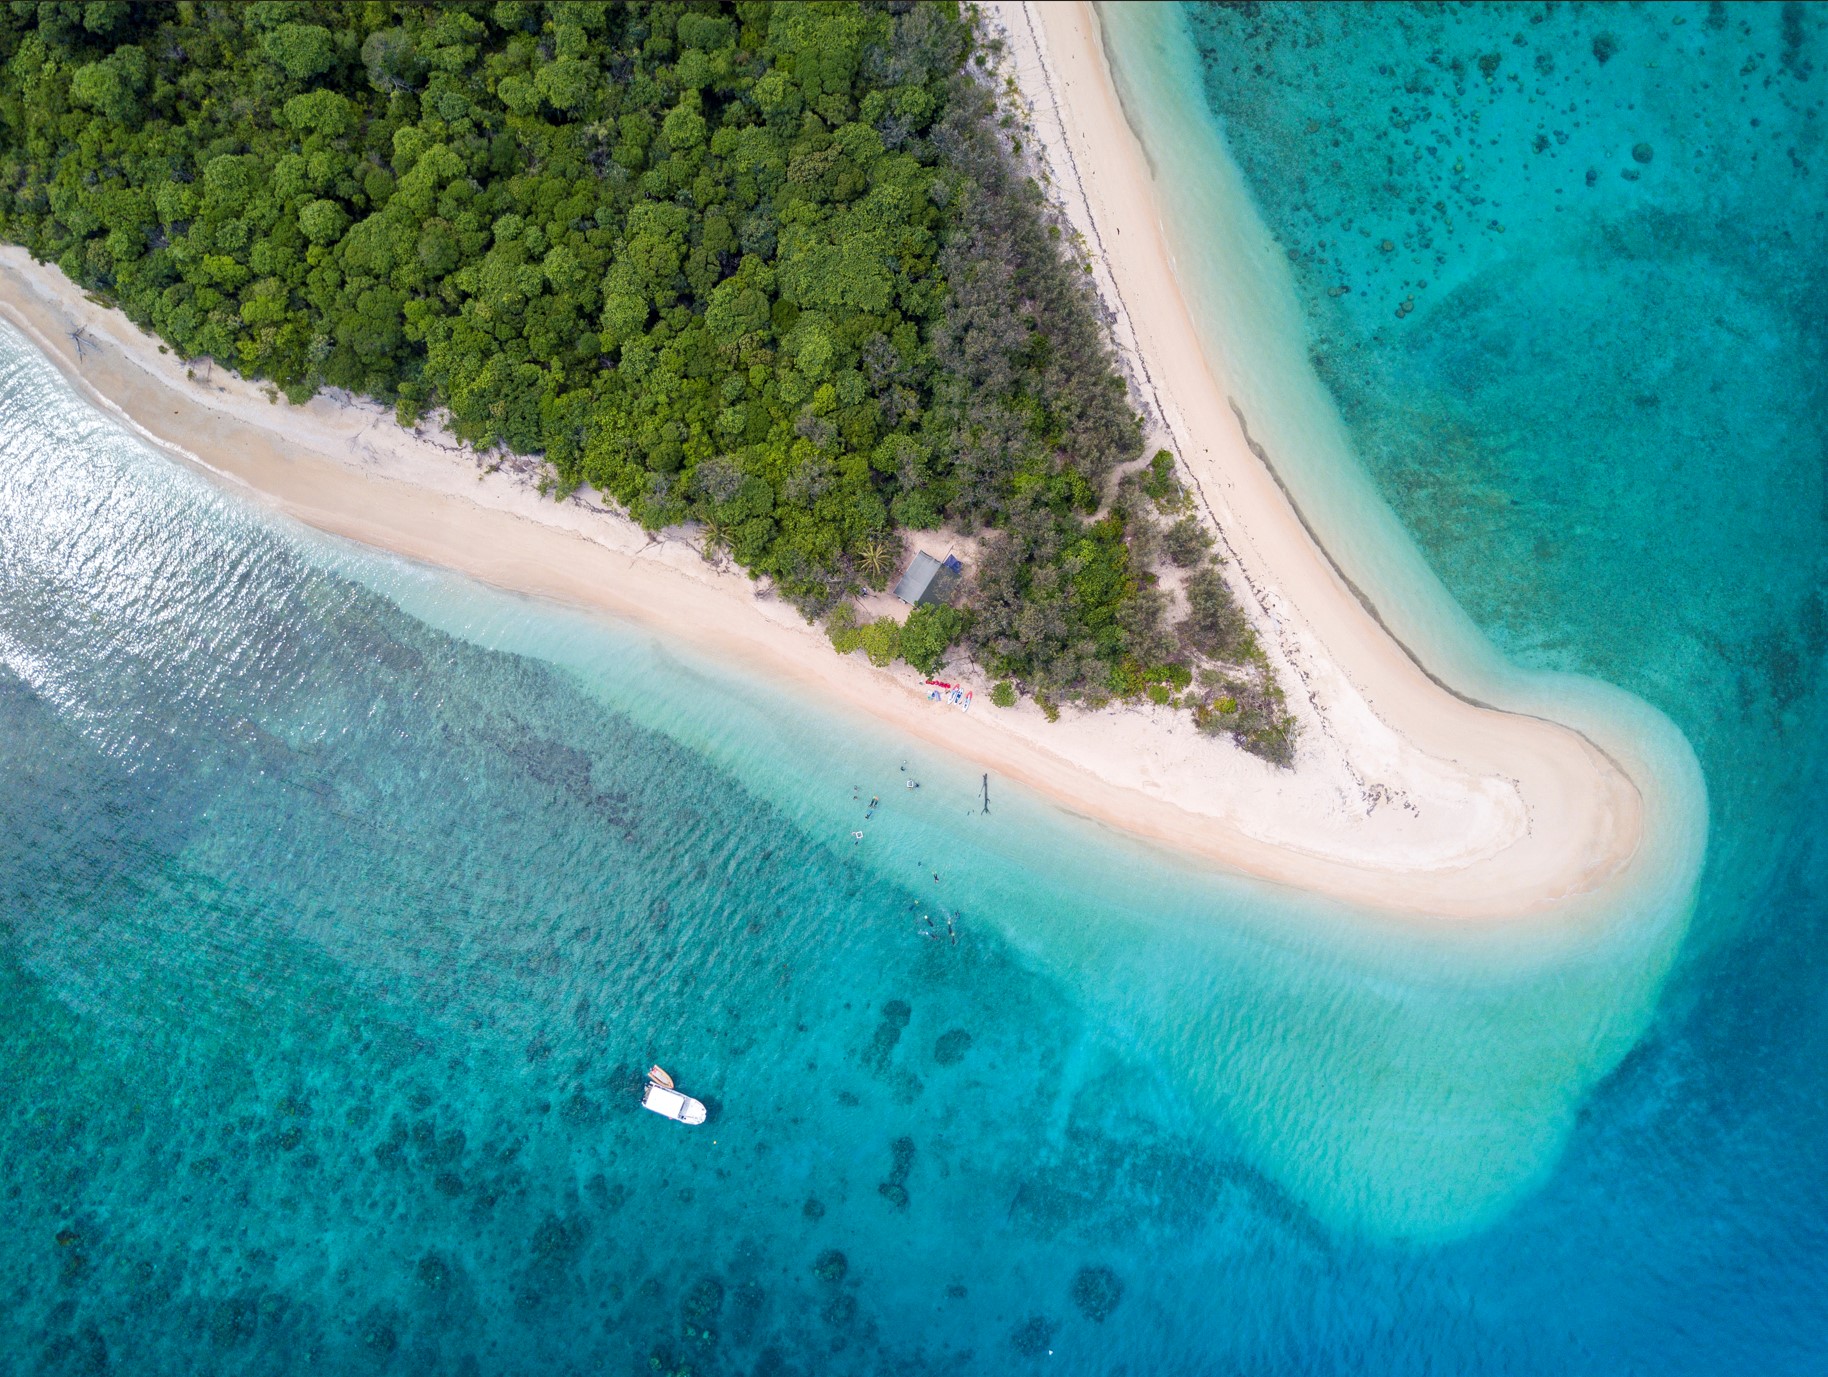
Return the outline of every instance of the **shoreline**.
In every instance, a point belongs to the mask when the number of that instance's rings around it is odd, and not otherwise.
[[[1035,19],[1033,57],[1050,89],[1074,91],[1075,127],[1040,141],[1070,157],[1072,184],[1104,250],[1094,261],[1132,377],[1146,379],[1154,429],[1167,435],[1218,522],[1229,566],[1304,729],[1293,771],[1279,771],[1229,744],[1200,736],[1182,713],[1129,705],[1069,714],[1050,726],[1032,704],[997,711],[982,692],[975,712],[937,711],[911,669],[875,670],[859,654],[843,657],[788,604],[760,596],[746,574],[713,568],[680,536],[656,538],[581,495],[561,504],[538,496],[522,469],[509,472],[439,436],[399,429],[388,409],[325,395],[300,408],[269,402],[262,387],[222,372],[199,378],[126,319],[17,247],[0,248],[0,311],[81,391],[144,438],[264,505],[317,528],[502,587],[617,616],[778,681],[784,678],[1039,792],[1066,810],[1230,870],[1357,905],[1441,919],[1509,919],[1555,911],[1620,884],[1644,852],[1646,800],[1626,770],[1596,743],[1567,726],[1480,706],[1439,680],[1390,634],[1302,522],[1287,492],[1243,432],[1190,319],[1154,207],[1147,157],[1125,120],[1089,6],[1021,8]],[[991,7],[1011,33],[1013,5]]]

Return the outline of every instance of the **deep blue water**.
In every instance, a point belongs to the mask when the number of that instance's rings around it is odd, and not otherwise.
[[[992,815],[978,812],[975,775],[680,657],[644,637],[323,542],[229,501],[86,408],[10,335],[0,340],[0,1371],[633,1373],[1818,1372],[1828,1303],[1828,948],[1820,677],[1824,538],[1820,11],[1767,11],[1526,9],[1260,8],[1195,16],[1209,99],[1305,294],[1312,345],[1375,482],[1464,607],[1520,662],[1593,674],[1643,696],[1681,726],[1705,769],[1713,826],[1700,899],[1672,968],[1656,924],[1567,952],[1433,943],[1176,868],[996,785]],[[687,1135],[634,1106],[640,1070],[658,1058],[713,1107],[712,1123]],[[854,849],[852,785],[890,804]],[[918,935],[926,913],[960,914],[957,946]]]

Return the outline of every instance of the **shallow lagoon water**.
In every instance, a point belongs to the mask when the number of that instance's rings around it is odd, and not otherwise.
[[[1326,543],[1412,591],[1381,609],[1433,657],[1474,647],[1426,590],[1436,579],[1514,666],[1591,673],[1654,704],[1696,748],[1710,804],[1709,848],[1695,915],[1648,1035],[1587,1105],[1552,1178],[1498,1226],[1437,1254],[1437,1264],[1486,1308],[1548,1317],[1544,1334],[1466,1350],[1528,1370],[1817,1371],[1819,1317],[1828,1312],[1822,1052],[1828,1049],[1824,916],[1823,576],[1828,534],[1822,383],[1828,317],[1822,139],[1828,112],[1828,17],[1818,5],[1187,7],[1150,25],[1107,9],[1107,39],[1120,59],[1153,50],[1194,67],[1202,96],[1171,112],[1221,139],[1236,165],[1183,179],[1182,210],[1241,184],[1287,266],[1291,328],[1266,342],[1298,340],[1338,408],[1269,409],[1264,422],[1347,436],[1356,464],[1303,465],[1330,444],[1269,446]],[[1200,252],[1199,227],[1180,222],[1183,262]],[[1189,283],[1216,295],[1236,285],[1195,271]],[[1393,514],[1422,557],[1384,538]]]
[[[1461,944],[1184,867],[994,782],[987,815],[975,772],[676,653],[642,632],[504,594],[292,528],[222,495],[87,407],[15,336],[4,354],[6,770],[8,1124],[9,1352],[78,1368],[96,1353],[158,1371],[199,1347],[226,1370],[284,1370],[306,1352],[325,1365],[547,1370],[570,1363],[807,1370],[1013,1362],[1038,1340],[1085,1364],[1204,1351],[1181,1320],[1199,1284],[1217,1285],[1275,1239],[1310,1261],[1369,1234],[1462,1232],[1544,1171],[1586,1084],[1624,1050],[1666,960],[1670,926],[1621,924],[1575,942],[1487,939]],[[715,1109],[707,1131],[687,1136],[637,1109],[639,1071],[658,1057]],[[860,847],[851,786],[886,799]],[[922,915],[952,913],[960,943],[922,938]]]
[[[715,1372],[1535,1370],[1805,1370],[1823,1301],[1821,870],[1802,786],[1820,775],[1806,702],[1789,737],[1752,749],[1689,701],[1570,633],[1539,666],[1596,670],[1653,701],[1696,742],[1716,805],[1708,877],[1685,945],[1679,916],[1585,928],[1573,941],[1517,931],[1452,942],[1187,869],[993,784],[986,818],[975,773],[932,757],[909,759],[924,788],[897,798],[904,747],[880,732],[680,656],[647,636],[303,534],[220,496],[87,409],[9,335],[0,385],[0,880],[3,884],[0,1354],[20,1371],[236,1371]],[[1526,660],[1552,614],[1516,593],[1496,617],[1470,582],[1475,554],[1424,537],[1424,554],[1480,623]],[[639,1070],[658,1057],[713,1106],[713,1123],[687,1137],[633,1105]],[[851,848],[853,783],[889,803]],[[958,946],[919,937],[920,913],[961,911]],[[1355,555],[1400,587],[1402,549],[1370,541]],[[1368,471],[1407,523],[1416,518],[1373,454]]]

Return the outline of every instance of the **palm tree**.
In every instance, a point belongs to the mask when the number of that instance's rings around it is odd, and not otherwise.
[[[872,583],[882,583],[892,569],[898,552],[896,545],[880,535],[872,535],[860,544],[857,553],[860,564]]]

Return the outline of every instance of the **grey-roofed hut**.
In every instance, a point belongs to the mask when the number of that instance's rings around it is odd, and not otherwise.
[[[963,566],[956,557],[948,556],[942,561],[924,552],[918,552],[893,590],[895,597],[910,605],[929,604],[944,604],[962,576]]]

